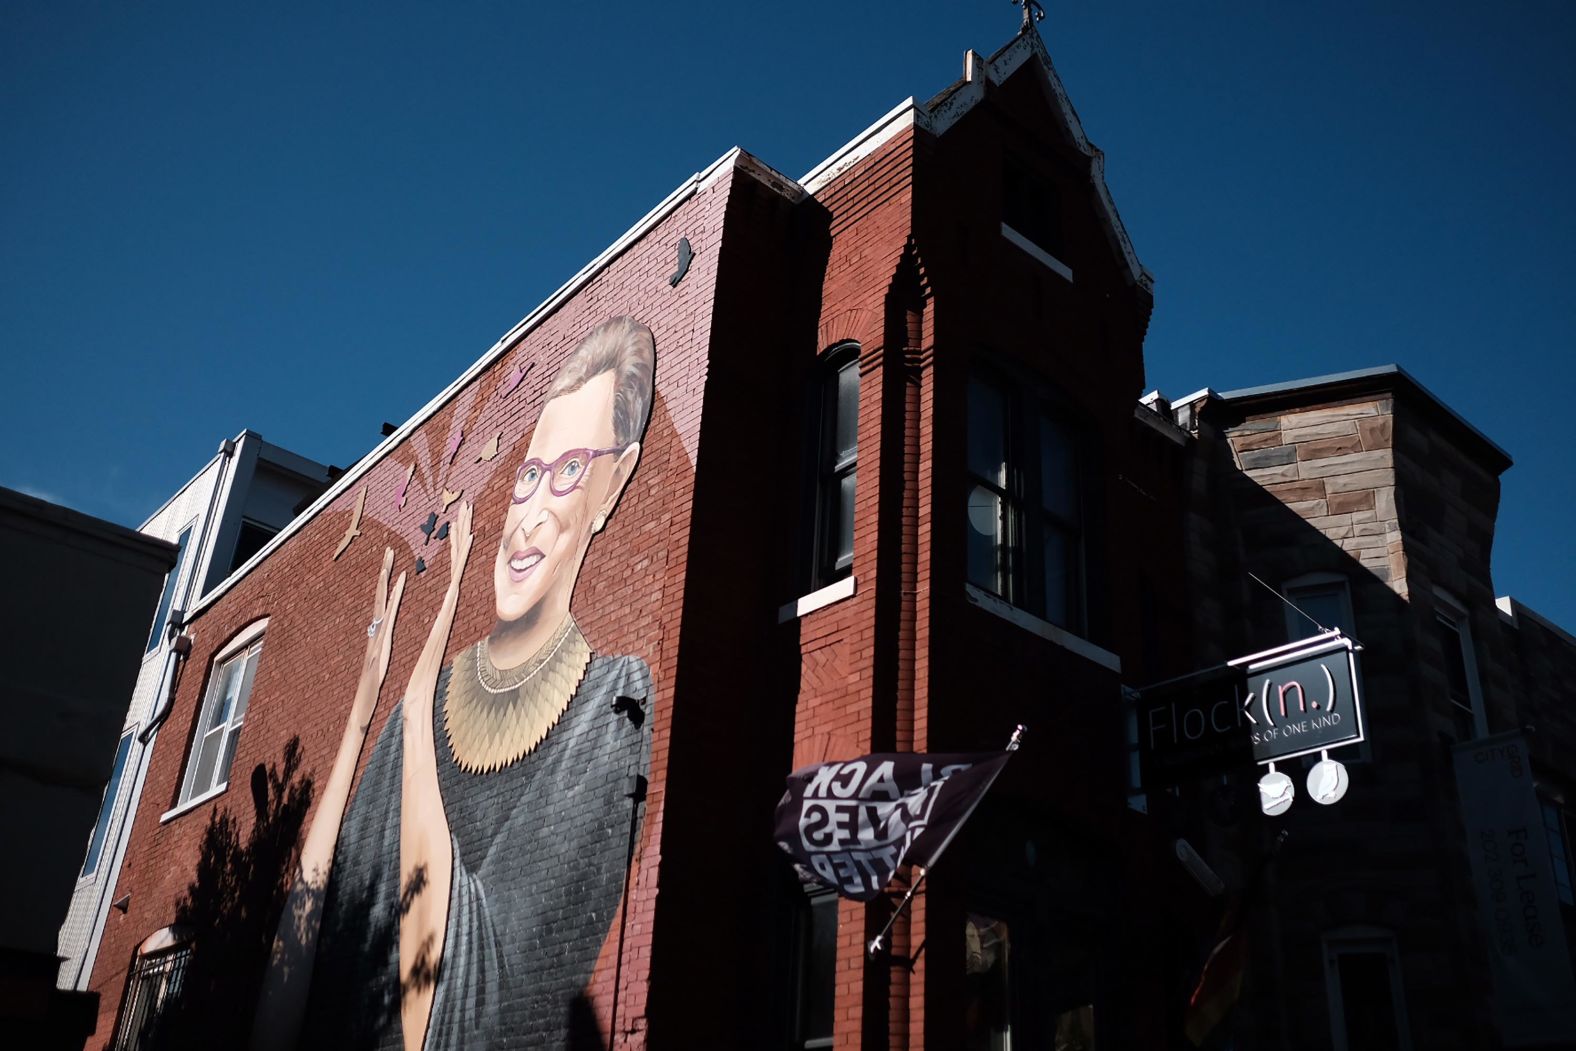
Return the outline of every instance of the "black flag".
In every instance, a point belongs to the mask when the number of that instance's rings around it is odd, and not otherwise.
[[[877,897],[905,861],[929,867],[961,828],[1013,753],[1009,751],[971,754],[886,753],[806,767],[789,774],[786,791],[776,810],[776,838],[779,846],[793,858],[802,872],[853,900],[870,901]]]

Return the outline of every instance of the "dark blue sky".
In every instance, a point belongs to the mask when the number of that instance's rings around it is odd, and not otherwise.
[[[944,3],[654,4],[274,5],[16,3],[0,5],[0,335],[5,340],[0,483],[136,525],[243,426],[315,459],[347,465],[377,441],[381,421],[403,422],[519,319],[681,181],[737,143],[796,178],[906,96],[926,97],[958,77],[965,47],[989,53],[1015,33],[1018,14],[1004,0]],[[1505,477],[1494,561],[1497,589],[1576,629],[1571,428],[1576,320],[1576,3],[1265,4],[1156,0],[1120,5],[1051,3],[1041,30],[1090,137],[1106,151],[1108,181],[1140,257],[1155,274],[1157,304],[1147,343],[1149,383],[1175,397],[1206,385],[1222,390],[1389,363],[1399,363],[1517,459]]]

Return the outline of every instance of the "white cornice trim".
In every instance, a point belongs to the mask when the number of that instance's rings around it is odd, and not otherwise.
[[[323,494],[248,560],[195,603],[187,615],[188,620],[207,609],[237,582],[379,464],[391,452],[496,361],[516,345],[632,245],[685,202],[733,169],[744,152],[735,146],[707,167],[691,176],[515,325],[469,368],[339,478]]]
[[[914,97],[908,97],[823,161],[798,181],[812,196],[834,178],[896,136],[899,132],[916,125],[929,129],[928,114],[915,103]]]
[[[748,172],[760,182],[793,203],[798,203],[810,195],[805,187],[746,151],[739,150],[735,165],[738,170]],[[702,187],[708,186],[724,175],[726,171],[718,171]]]

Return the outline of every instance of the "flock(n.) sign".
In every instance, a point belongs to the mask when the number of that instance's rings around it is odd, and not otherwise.
[[[1226,665],[1149,687],[1138,693],[1137,722],[1143,787],[1151,790],[1195,777],[1211,776],[1252,763],[1252,744],[1243,705],[1247,691],[1245,671]]]
[[[1230,662],[1246,671],[1248,691],[1243,703],[1243,716],[1249,724],[1254,761],[1260,764],[1307,754],[1364,740],[1359,694],[1355,644],[1337,631]]]
[[[1139,693],[1137,720],[1143,785],[1151,789],[1190,778],[1217,775],[1251,763],[1263,764],[1359,742],[1364,738],[1355,643],[1337,630],[1237,659],[1216,668],[1149,687]]]

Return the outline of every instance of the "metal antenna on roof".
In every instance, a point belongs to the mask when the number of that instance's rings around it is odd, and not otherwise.
[[[1022,20],[1019,32],[1030,30],[1036,22],[1043,20],[1044,16],[1044,10],[1038,0],[1011,0],[1013,5],[1022,7]]]

